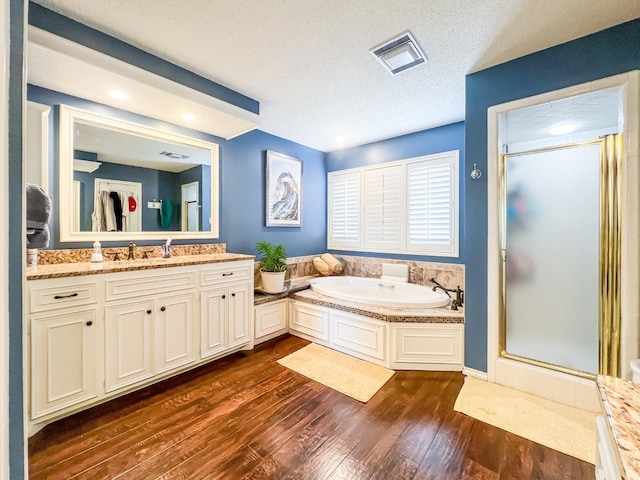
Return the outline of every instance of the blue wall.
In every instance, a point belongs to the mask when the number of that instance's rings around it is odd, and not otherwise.
[[[24,212],[22,206],[24,195],[24,180],[22,170],[23,147],[22,114],[24,98],[23,92],[24,78],[23,79],[24,13],[25,3],[21,0],[10,0],[9,5],[9,42],[10,46],[8,94],[8,175],[10,215],[7,222],[9,242],[8,246],[9,258],[1,260],[7,262],[9,274],[8,282],[9,338],[9,458],[10,478],[16,480],[25,478],[24,465],[25,452],[24,443],[24,418],[23,397],[24,393],[23,376],[23,306],[24,258],[18,252],[24,252],[25,239],[22,225]]]
[[[487,172],[487,109],[495,105],[599,79],[640,68],[640,23],[639,19],[536,53],[466,76],[466,89],[465,140],[468,166],[476,163],[479,169]],[[466,183],[465,227],[466,231],[466,263],[465,362],[468,366],[485,372],[487,366],[487,183],[485,176],[479,181]]]
[[[335,253],[379,257],[405,259],[451,263],[465,263],[465,213],[464,209],[465,201],[465,149],[464,136],[465,128],[464,121],[448,125],[422,131],[369,144],[329,153],[326,160],[327,172],[366,166],[405,159],[452,150],[459,150],[459,167],[460,177],[459,181],[460,229],[459,257],[412,256],[343,251],[331,251]]]
[[[239,253],[255,254],[254,246],[257,241],[266,240],[283,244],[290,256],[313,254],[326,250],[326,178],[324,153],[260,131],[253,131],[229,141],[207,134],[49,90],[29,84],[27,94],[30,101],[54,106],[64,104],[216,143],[220,146],[220,238],[210,243],[226,242],[228,251]],[[265,227],[265,150],[272,150],[298,158],[303,161],[303,204],[302,227]],[[58,227],[58,150],[57,135],[58,109],[54,108],[51,120],[52,144],[50,190],[53,201],[52,215],[50,224],[51,236],[50,248],[90,248],[87,243],[60,243]],[[107,246],[126,245],[126,242],[102,242]],[[154,242],[136,241],[138,245],[150,245]],[[176,240],[176,244],[193,242]]]

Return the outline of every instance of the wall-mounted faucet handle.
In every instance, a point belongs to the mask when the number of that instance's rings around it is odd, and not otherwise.
[[[152,250],[143,250],[142,260],[143,259],[149,259],[148,254],[152,252]]]
[[[132,242],[130,242],[129,247],[127,260],[134,260],[135,258],[135,249],[136,245]]]
[[[107,254],[112,254],[113,256],[113,261],[119,261],[120,259],[119,254],[116,250],[116,252],[106,253]]]

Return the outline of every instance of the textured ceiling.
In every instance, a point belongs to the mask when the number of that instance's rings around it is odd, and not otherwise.
[[[464,78],[466,74],[591,33],[640,16],[640,2],[633,0],[407,0],[184,0],[36,0],[39,4],[123,40],[255,99],[261,103],[261,130],[325,151],[357,145],[450,123],[464,119]],[[409,29],[429,58],[429,62],[392,77],[369,53],[369,49]],[[337,135],[345,135],[345,142],[341,145],[336,142]]]

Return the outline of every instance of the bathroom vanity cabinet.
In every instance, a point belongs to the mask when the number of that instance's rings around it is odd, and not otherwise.
[[[253,276],[253,261],[228,262],[34,280],[27,281],[28,299],[28,336],[31,397],[30,416],[32,432],[50,421],[152,383],[219,357],[244,348],[252,348]]]

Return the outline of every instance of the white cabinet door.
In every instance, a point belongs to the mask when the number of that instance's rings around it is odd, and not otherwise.
[[[239,284],[229,286],[228,307],[229,342],[228,344],[229,348],[235,347],[246,343],[251,340],[250,328],[251,314],[250,302],[251,294],[251,286],[247,284]]]
[[[154,332],[155,374],[163,373],[178,368],[196,361],[194,338],[194,319],[195,293],[191,292],[166,297],[156,300],[156,307],[154,311]]]
[[[227,312],[227,304],[226,299],[227,291],[227,287],[217,287],[201,291],[201,358],[206,358],[222,352],[227,348],[226,324]]]
[[[31,317],[31,343],[32,419],[38,418],[61,409],[87,401],[98,396],[97,362],[98,354],[98,338],[96,320],[96,308],[78,311],[60,310],[54,315]]]
[[[151,298],[132,303],[106,307],[105,322],[105,352],[106,356],[105,373],[106,392],[110,392],[139,382],[152,377],[154,373],[153,362],[153,316],[154,302]]]
[[[265,341],[287,331],[287,300],[280,300],[255,307],[255,319],[254,342],[257,343]]]

